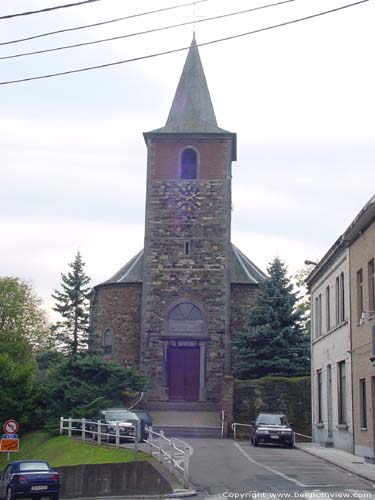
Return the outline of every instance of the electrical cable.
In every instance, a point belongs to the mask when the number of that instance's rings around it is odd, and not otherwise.
[[[78,6],[85,4],[96,2],[102,0],[84,0],[79,2],[62,5],[51,7],[33,11],[28,11],[20,13],[6,15],[4,16],[0,16],[0,20],[4,20],[17,17],[30,15],[43,13],[65,8],[73,7]]]
[[[134,18],[157,13],[163,12],[193,5],[198,4],[209,1],[210,0],[198,0],[191,2],[182,4],[145,12],[126,16],[96,23],[58,30],[44,33],[23,38],[4,42],[0,42],[0,45],[5,45],[12,44],[35,39],[61,33],[94,27],[96,27],[112,23]]]
[[[152,29],[147,30],[140,32],[132,33],[108,38],[68,45],[47,49],[43,49],[29,52],[7,55],[9,56],[0,56],[0,60],[4,60],[35,55],[57,51],[91,45],[111,41],[113,41],[130,37],[147,34],[184,26],[230,17],[237,15],[272,7],[296,1],[297,0],[283,0],[278,2],[248,9],[220,15],[213,17],[176,24]]]
[[[14,80],[4,81],[0,82],[0,85],[6,85],[49,78],[93,70],[100,69],[123,64],[170,54],[188,50],[191,46],[188,46],[176,49],[173,49],[166,51],[113,62],[104,64],[54,73]],[[289,21],[243,33],[201,43],[196,45],[198,47],[210,45],[221,42],[231,40],[281,27],[312,19],[365,3],[369,2],[371,0],[359,0],[359,1],[332,9]]]

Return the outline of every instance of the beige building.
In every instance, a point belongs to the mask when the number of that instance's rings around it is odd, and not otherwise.
[[[311,348],[312,388],[312,429],[313,441],[325,446],[333,446],[349,452],[353,452],[352,390],[351,383],[350,326],[349,250],[342,235],[334,244],[309,276],[308,283],[311,295],[312,307],[312,344]]]
[[[354,437],[354,454],[365,457],[370,461],[375,461],[375,269],[374,265],[375,251],[375,196],[373,196],[346,231],[344,236],[349,245],[351,297],[351,345],[352,367],[353,407]]]
[[[332,446],[351,452],[375,462],[375,268],[374,264],[375,252],[375,196],[373,196],[345,232],[328,251],[308,277],[307,282],[311,294],[312,308],[312,425],[313,440],[325,446]]]

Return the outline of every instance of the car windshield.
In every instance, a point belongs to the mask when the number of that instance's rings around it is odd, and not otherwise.
[[[282,415],[264,414],[262,414],[258,416],[257,420],[257,424],[276,425],[288,425],[288,423],[286,417]]]
[[[27,462],[23,463],[19,463],[19,469],[21,472],[39,470],[49,470],[49,467],[47,463],[43,462]]]
[[[129,412],[124,410],[124,411],[118,410],[120,411],[110,411],[106,412],[106,416],[105,417],[107,421],[123,421],[133,417],[132,416]]]

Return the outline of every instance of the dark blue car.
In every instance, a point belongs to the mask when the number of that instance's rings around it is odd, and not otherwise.
[[[36,500],[42,497],[48,497],[52,500],[58,500],[60,487],[59,474],[51,468],[46,461],[34,460],[26,460],[24,461],[15,461],[7,465],[5,469],[0,476],[0,498],[6,498],[6,500],[14,500],[19,498],[30,497]]]

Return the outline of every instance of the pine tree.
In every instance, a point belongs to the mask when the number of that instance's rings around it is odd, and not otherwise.
[[[279,258],[275,258],[268,267],[269,278],[260,285],[256,300],[256,304],[249,314],[247,331],[241,333],[234,342],[235,348],[234,373],[236,377],[243,379],[267,376],[296,376],[309,374],[310,352],[309,336],[304,331],[301,313],[296,307],[298,298],[288,277],[286,266]]]
[[[61,291],[56,290],[52,297],[56,300],[56,304],[53,309],[61,315],[63,320],[55,324],[53,329],[56,334],[57,344],[61,347],[63,351],[75,357],[77,353],[87,349],[89,333],[89,299],[90,287],[85,286],[90,282],[90,278],[86,275],[84,270],[85,264],[82,259],[80,252],[78,252],[73,262],[69,264],[70,270],[67,274],[61,274],[62,280],[61,287]]]

